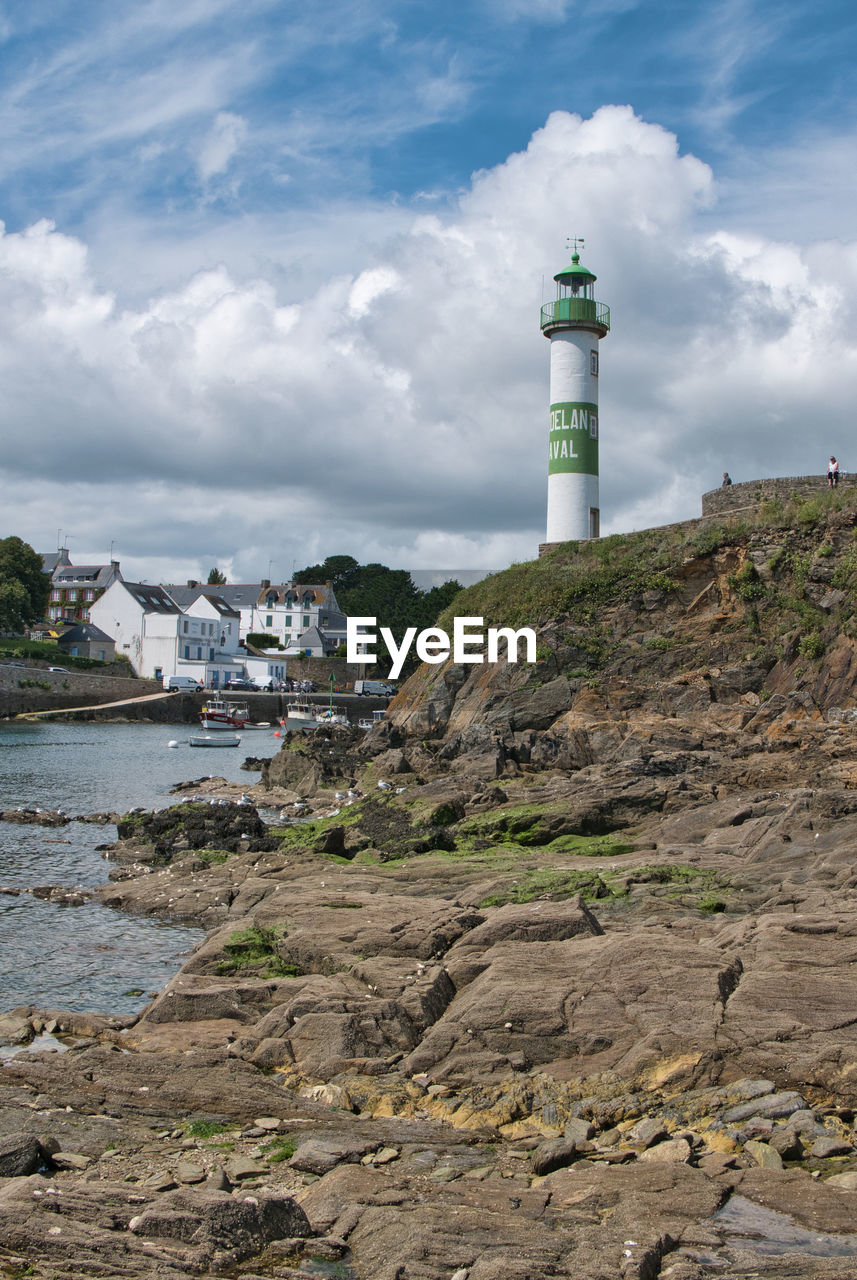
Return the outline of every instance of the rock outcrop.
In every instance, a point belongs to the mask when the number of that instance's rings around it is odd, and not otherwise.
[[[558,552],[479,587],[457,612],[539,629],[538,664],[424,668],[404,686],[385,723],[362,738],[347,730],[288,740],[253,795],[288,797],[279,824],[268,827],[250,805],[193,803],[121,822],[101,900],[120,909],[202,921],[209,936],[138,1019],[118,1020],[21,1008],[0,1019],[0,1036],[21,1047],[0,1075],[0,1273],[44,1275],[303,1277],[327,1272],[357,1280],[568,1280],[851,1277],[857,1274],[857,880],[853,851],[857,841],[857,650],[851,635],[853,520],[832,503],[815,520],[714,535],[708,526]],[[64,1054],[33,1052],[48,1027],[68,1044]]]

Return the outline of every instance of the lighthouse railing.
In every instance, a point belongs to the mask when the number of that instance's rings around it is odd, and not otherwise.
[[[560,323],[593,323],[608,330],[610,326],[610,311],[607,305],[591,299],[570,297],[566,297],[544,304],[541,308],[541,329]]]

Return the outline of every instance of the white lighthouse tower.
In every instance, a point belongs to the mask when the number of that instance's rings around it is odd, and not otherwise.
[[[541,307],[541,330],[551,342],[548,492],[546,543],[597,538],[600,532],[598,443],[599,436],[598,405],[599,342],[610,329],[610,308],[594,299],[593,288],[596,276],[581,264],[578,249],[584,242],[575,238],[571,264],[556,275],[557,299]]]

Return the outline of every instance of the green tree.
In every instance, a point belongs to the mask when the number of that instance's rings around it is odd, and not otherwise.
[[[12,536],[0,540],[0,630],[19,634],[30,624],[38,621],[44,617],[51,586],[50,576],[43,570],[41,558],[31,546],[18,537]]]
[[[331,584],[338,599],[340,589],[347,589],[355,584],[361,567],[353,557],[346,555],[330,556],[319,564],[309,566],[293,575],[292,581],[296,584]]]
[[[221,585],[226,584],[227,580],[225,575],[217,567],[213,567],[209,572],[207,580],[207,585]]]
[[[407,628],[413,626],[420,630],[432,626],[462,588],[457,581],[451,580],[426,592],[418,591],[407,571],[391,569],[380,563],[361,565],[351,556],[330,556],[320,564],[310,566],[293,576],[295,583],[331,583],[340,607],[347,615],[376,617],[378,626],[388,627],[400,643]],[[418,664],[412,649],[402,675],[408,675]]]

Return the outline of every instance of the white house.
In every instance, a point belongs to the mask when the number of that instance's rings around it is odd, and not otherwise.
[[[180,625],[176,674],[198,675],[205,685],[215,688],[221,687],[230,676],[241,676],[244,672],[244,655],[239,650],[240,614],[232,609],[214,591],[196,597],[184,611]]]
[[[181,610],[162,587],[116,579],[90,607],[90,621],[114,640],[117,655],[125,654],[138,676],[160,679],[177,673],[178,636],[182,615]]]
[[[330,584],[290,584],[277,587],[263,583],[252,613],[250,632],[265,633],[273,637],[286,649],[303,652],[304,646],[298,644],[299,638],[313,629],[320,631],[335,648],[346,639],[346,617],[341,612]]]
[[[212,585],[197,583],[181,584],[163,584],[170,597],[186,612],[192,603],[202,596],[214,594],[225,603],[227,607],[240,616],[239,635],[242,640],[253,628],[252,623],[255,606],[264,583],[244,583]]]
[[[138,676],[161,680],[172,675],[190,675],[208,685],[219,686],[230,676],[243,674],[243,656],[239,652],[239,616],[214,593],[198,597],[184,612],[162,586],[116,580],[92,606],[92,622],[115,641],[117,653],[125,653]]]

